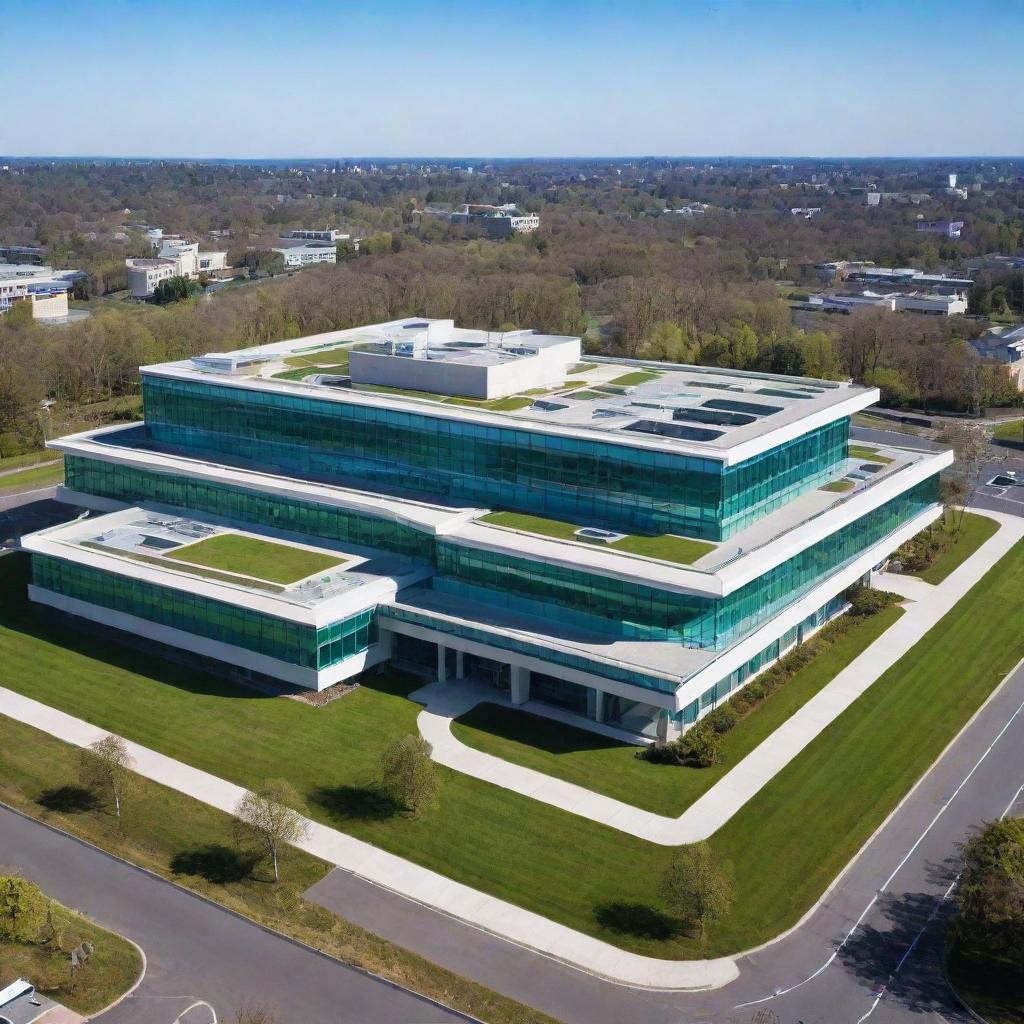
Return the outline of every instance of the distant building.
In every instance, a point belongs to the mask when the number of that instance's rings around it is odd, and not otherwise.
[[[880,293],[865,289],[860,292],[830,295],[824,293],[810,296],[808,305],[827,311],[840,312],[849,312],[858,307],[865,306],[882,308],[892,312],[913,312],[931,315],[949,316],[967,313],[967,301],[961,294],[942,295],[919,292],[898,292]]]
[[[334,243],[349,240],[351,235],[335,229],[294,229],[282,233],[280,237],[284,239],[301,239],[313,241],[324,241]]]
[[[453,223],[477,224],[483,226],[491,237],[505,238],[515,233],[529,233],[538,229],[540,225],[539,214],[524,214],[513,204],[505,204],[498,206],[482,204],[464,204],[460,210],[453,212],[431,207],[425,208],[421,213],[449,220]]]
[[[966,223],[962,221],[940,220],[930,221],[920,220],[915,223],[916,231],[921,232],[942,235],[949,238],[960,238]]]
[[[1019,389],[1024,390],[1024,326],[1016,327],[995,327],[985,332],[977,338],[970,340],[970,344],[983,359],[996,361],[1006,366],[1011,377]]]
[[[818,207],[798,207],[790,209],[791,215],[805,219],[810,219],[822,213],[822,208]]]
[[[865,195],[865,202],[867,206],[871,207],[880,205],[881,199],[881,193],[877,192],[867,192]]]
[[[276,246],[271,250],[282,255],[286,266],[292,268],[298,268],[319,263],[337,263],[337,251],[336,246],[333,242],[319,241],[311,241],[307,242],[297,241],[297,244]]]
[[[698,202],[694,202],[680,207],[673,208],[665,207],[662,212],[664,215],[697,216],[704,215],[709,208],[708,204]]]
[[[189,241],[178,236],[163,236],[161,231],[158,255],[151,258],[130,258],[126,260],[129,294],[135,298],[150,298],[160,283],[173,277],[182,276],[194,280],[202,274],[219,276],[228,271],[226,252],[200,252],[198,243]]]
[[[56,271],[52,267],[30,264],[0,264],[0,314],[8,312],[18,302],[30,303],[33,318],[42,321],[66,318],[68,314],[68,292],[73,288],[75,280],[85,276],[85,272],[72,270]]]

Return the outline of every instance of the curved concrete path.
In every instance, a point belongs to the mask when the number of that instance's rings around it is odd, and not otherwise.
[[[307,819],[308,837],[294,845],[342,869],[411,900],[604,979],[637,988],[695,990],[721,987],[739,976],[733,958],[699,961],[668,961],[633,954],[514,905],[478,891],[337,830]],[[126,739],[136,773],[232,815],[244,792],[243,788]],[[108,734],[103,729],[0,686],[0,713],[39,729],[81,748]]]
[[[452,735],[451,722],[480,702],[493,699],[482,688],[463,683],[435,683],[421,689],[413,697],[426,703],[417,720],[421,735],[431,744],[433,759],[453,769],[656,844],[673,846],[696,842],[710,837],[936,624],[1024,534],[1024,519],[986,511],[985,515],[1000,522],[1000,529],[937,587],[914,577],[880,574],[878,584],[901,594],[909,601],[904,615],[830,682],[677,818],[659,815],[469,747]]]

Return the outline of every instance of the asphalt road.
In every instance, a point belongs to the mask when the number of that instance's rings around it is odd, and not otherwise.
[[[247,1003],[273,1007],[278,1024],[436,1024],[468,1020],[457,1013],[268,932],[166,882],[0,806],[0,864],[16,867],[57,900],[85,913],[100,924],[132,939],[145,950],[149,966],[137,992],[97,1020],[105,1024],[174,1024],[211,1024],[210,1005],[221,1022],[231,1022],[238,1008]]]
[[[971,507],[1001,512],[1012,515],[1024,516],[1024,453],[1018,455],[1004,448],[993,446],[992,450],[1000,456],[994,461],[987,465],[983,477],[984,483],[977,488],[970,502]],[[1015,472],[1020,483],[1016,485],[1003,486],[986,483],[995,477],[1010,471]]]
[[[1008,811],[1024,814],[1024,670],[1020,668],[968,728],[961,740],[938,762],[809,919],[792,934],[740,960],[740,978],[715,992],[692,994],[632,990],[601,981],[376,888],[336,870],[307,894],[356,922],[471,978],[573,1024],[621,1024],[639,1019],[648,1024],[696,1024],[700,1022],[747,1024],[762,1007],[776,1013],[782,1024],[825,1024],[966,1022],[970,1018],[957,1007],[941,976],[942,920],[952,907],[946,896],[957,873],[956,846],[974,826]]]

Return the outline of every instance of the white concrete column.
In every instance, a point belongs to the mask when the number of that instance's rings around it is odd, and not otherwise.
[[[510,688],[511,704],[520,705],[530,700],[530,677],[528,669],[514,665],[510,667]]]
[[[465,674],[464,667],[464,652],[461,650],[456,650],[456,679],[461,680],[463,679]]]
[[[392,659],[394,652],[394,634],[390,629],[379,628],[378,633],[378,642],[380,646],[382,655],[385,660]]]
[[[606,695],[604,691],[598,690],[594,690],[596,695],[594,720],[599,723],[605,722],[605,701]]]
[[[437,680],[442,683],[447,681],[447,671],[446,658],[447,648],[441,644],[437,644]]]

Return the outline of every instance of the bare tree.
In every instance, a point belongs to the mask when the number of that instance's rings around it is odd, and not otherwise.
[[[251,1004],[247,1003],[240,1007],[234,1018],[234,1024],[277,1024],[278,1019],[275,1013],[267,1007],[259,1004]]]
[[[955,459],[953,470],[955,475],[961,482],[964,496],[961,505],[957,529],[961,529],[966,508],[983,479],[986,468],[996,457],[989,443],[989,438],[984,428],[978,425],[966,423],[957,423],[946,430],[942,438],[953,448]]]
[[[131,769],[134,762],[122,737],[109,734],[81,751],[80,762],[80,782],[87,788],[104,790],[110,793],[114,801],[117,820],[121,821],[121,804],[135,780]]]
[[[294,807],[301,804],[301,799],[290,783],[282,780],[267,780],[256,791],[247,791],[240,800],[235,811],[244,832],[253,837],[265,850],[273,865],[275,881],[279,881],[279,850],[282,845],[298,842],[308,834],[309,823]]]

